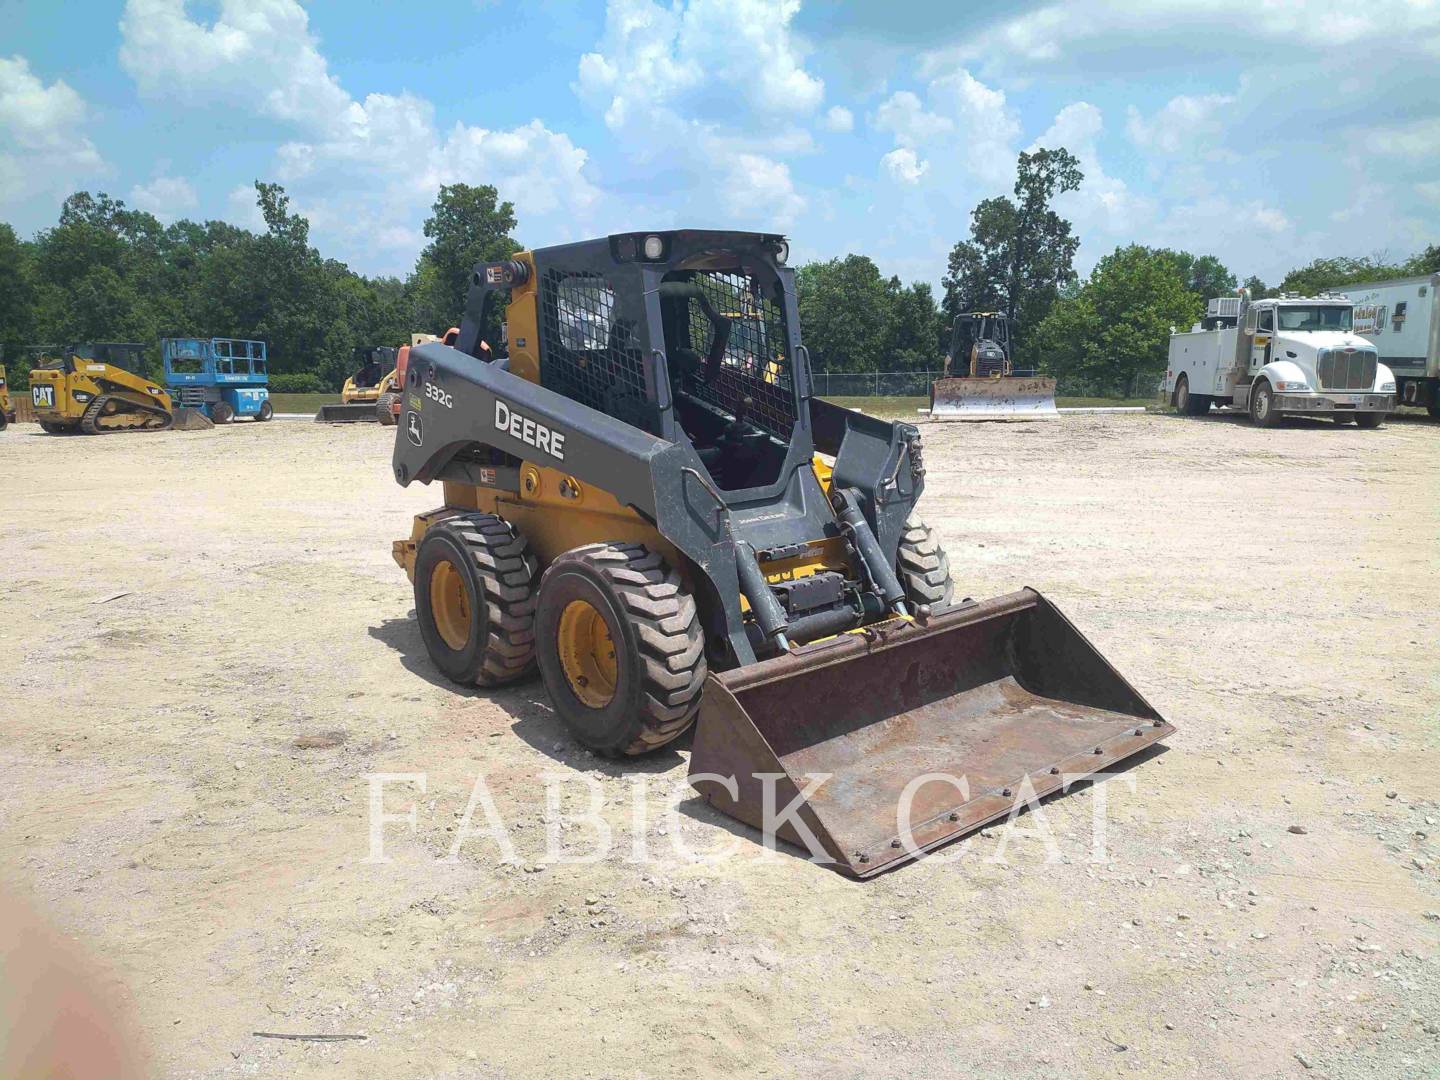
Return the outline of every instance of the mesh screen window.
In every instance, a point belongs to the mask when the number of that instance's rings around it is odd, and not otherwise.
[[[708,383],[695,375],[687,380],[686,391],[733,414],[739,411],[745,398],[750,398],[745,414],[748,421],[784,442],[789,442],[796,419],[790,361],[786,353],[787,339],[783,310],[772,299],[754,294],[747,276],[720,272],[696,272],[688,279],[702,290],[710,306],[730,323],[729,336],[718,374]],[[689,346],[703,357],[707,356],[716,332],[698,300],[689,300]]]
[[[648,403],[641,350],[630,328],[616,318],[614,292],[601,274],[546,271],[541,284],[541,330],[546,346],[542,368],[542,385],[576,401],[653,432],[653,410]]]

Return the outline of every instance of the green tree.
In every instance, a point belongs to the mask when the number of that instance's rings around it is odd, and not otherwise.
[[[1243,286],[1251,299],[1271,298],[1276,292],[1270,288],[1257,275],[1252,275],[1243,282]]]
[[[1405,264],[1405,272],[1409,275],[1417,275],[1440,273],[1440,243],[1428,245],[1422,252],[1418,253]]]
[[[1209,255],[1195,256],[1188,252],[1161,249],[1161,253],[1173,259],[1188,290],[1206,299],[1228,295],[1236,288],[1236,277],[1214,256]]]
[[[1074,390],[1122,395],[1135,391],[1138,384],[1165,371],[1171,327],[1189,327],[1204,309],[1201,297],[1190,290],[1173,253],[1135,245],[1119,248],[1099,261],[1091,275],[1074,296],[1058,299],[1034,335],[1046,370],[1062,376]]]
[[[31,245],[20,240],[12,227],[7,223],[0,222],[0,345],[12,388],[22,390],[28,386],[25,376],[29,366],[25,359],[25,346],[32,338],[36,296],[33,273]]]
[[[889,284],[869,257],[851,254],[841,258],[801,265],[796,274],[797,298],[803,337],[817,371],[850,372],[885,370],[886,351],[893,339],[893,312]]]
[[[1280,284],[1279,291],[1308,295],[1357,283],[1406,276],[1407,272],[1406,264],[1395,264],[1382,252],[1370,256],[1322,258],[1287,274]]]
[[[462,315],[472,269],[477,263],[501,261],[522,248],[511,235],[517,224],[512,203],[499,201],[497,189],[490,185],[473,186],[459,183],[441,187],[424,226],[424,235],[431,240],[421,254],[412,282],[412,294],[417,322],[431,332],[439,333],[451,325],[457,325]]]
[[[1025,346],[1066,283],[1075,280],[1073,262],[1079,243],[1068,222],[1050,208],[1056,196],[1077,189],[1083,178],[1077,159],[1064,147],[1019,154],[1013,200],[1003,196],[982,201],[972,213],[970,240],[957,243],[950,254],[945,275],[943,309],[947,325],[963,310],[1000,310],[1012,319],[1017,356],[1033,363],[1034,348]]]

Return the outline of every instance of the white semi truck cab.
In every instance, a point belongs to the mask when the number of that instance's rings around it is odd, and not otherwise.
[[[1165,389],[1173,406],[1187,415],[1203,415],[1214,405],[1247,411],[1257,426],[1274,427],[1286,416],[1322,416],[1376,428],[1396,406],[1395,379],[1390,369],[1379,361],[1374,344],[1353,332],[1353,306],[1347,297],[1325,294],[1314,297],[1289,296],[1252,301],[1242,292],[1240,296],[1210,299],[1205,319],[1190,331],[1171,334]]]

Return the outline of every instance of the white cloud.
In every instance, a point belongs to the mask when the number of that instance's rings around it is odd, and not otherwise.
[[[87,174],[108,174],[109,168],[85,131],[90,114],[84,99],[64,81],[58,79],[47,86],[31,70],[27,58],[15,54],[8,58],[0,57],[0,203],[14,202],[42,192],[72,191],[78,179],[88,179]]]
[[[821,125],[825,130],[838,133],[843,133],[851,131],[854,125],[853,113],[848,109],[838,105],[830,108],[826,113],[821,121]]]
[[[1364,142],[1365,149],[1374,154],[1411,159],[1440,157],[1440,116],[1370,130],[1365,133]]]
[[[1275,49],[1317,49],[1332,52],[1353,52],[1370,44],[1388,53],[1398,44],[1440,56],[1440,6],[1428,0],[1375,0],[1361,7],[1330,0],[1134,0],[1128,3],[1062,3],[1034,9],[998,23],[959,42],[929,51],[921,60],[920,75],[929,76],[959,64],[977,63],[986,72],[1040,69],[1067,62],[1087,68],[1104,57],[1107,70],[1165,69],[1171,62],[1170,46],[1194,48],[1197,42],[1211,42],[1218,55],[1276,60]]]
[[[1425,200],[1440,207],[1440,181],[1423,181],[1415,183],[1415,190]]]
[[[796,187],[786,158],[814,150],[813,139],[799,123],[822,105],[824,82],[805,69],[802,49],[790,26],[800,0],[691,0],[663,6],[650,0],[609,0],[603,34],[595,49],[580,57],[574,89],[582,100],[598,111],[617,141],[617,150],[635,166],[631,186],[636,197],[643,200],[647,186],[658,177],[683,189],[682,201],[696,218],[710,218],[719,207],[731,210],[731,224],[779,227],[789,225],[808,204]],[[846,109],[832,110],[820,122],[829,129],[851,117]]]
[[[899,147],[883,155],[881,161],[882,165],[891,176],[902,183],[915,184],[929,169],[929,162],[919,160],[914,150],[909,147]]]
[[[170,223],[198,205],[198,198],[194,187],[184,178],[157,176],[147,184],[133,186],[129,194],[129,204],[141,210],[148,211],[164,223]]]
[[[1102,111],[1090,102],[1072,102],[1061,109],[1048,129],[1033,142],[1028,150],[1065,148],[1075,155],[1084,176],[1080,188],[1057,198],[1057,209],[1073,219],[1079,235],[1101,233],[1108,237],[1133,235],[1137,228],[1153,214],[1154,208],[1150,201],[1133,193],[1124,181],[1107,173],[1100,159],[1098,141],[1104,130]]]
[[[897,180],[914,185],[934,162],[936,182],[952,184],[960,177],[973,178],[991,186],[1001,185],[1013,175],[1014,145],[1021,130],[1003,91],[988,87],[962,68],[934,79],[927,85],[925,101],[909,89],[894,92],[879,105],[869,119],[873,128],[891,133],[897,149],[911,152],[901,156],[892,151],[882,158],[883,167]]]
[[[1126,131],[1132,142],[1140,149],[1171,155],[1186,153],[1198,155],[1223,132],[1226,109],[1236,103],[1235,95],[1211,94],[1197,96],[1183,95],[1174,97],[1151,117],[1145,118],[1134,105],[1128,108]]]
[[[283,123],[295,136],[277,149],[276,172],[311,218],[314,231],[351,242],[367,262],[379,255],[389,271],[401,270],[417,251],[418,223],[442,182],[491,183],[515,205],[524,235],[531,239],[569,238],[596,205],[601,194],[588,177],[588,154],[564,135],[535,120],[508,131],[459,123],[443,135],[436,127],[433,104],[413,93],[374,93],[355,101],[331,72],[297,0],[221,0],[219,13],[209,26],[189,17],[181,0],[128,0],[122,22],[121,63],[143,95],[171,102],[223,105]],[[155,65],[155,56],[184,56],[184,64]],[[231,205],[254,203],[248,187],[242,200],[232,191]]]

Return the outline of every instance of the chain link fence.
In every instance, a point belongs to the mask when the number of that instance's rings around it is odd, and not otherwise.
[[[928,397],[931,383],[943,375],[941,370],[894,372],[813,372],[814,392],[821,397]],[[1119,400],[1154,397],[1158,392],[1164,376],[1144,372],[1126,381],[1097,380],[1067,375],[1057,376],[1057,396],[1115,399]]]

